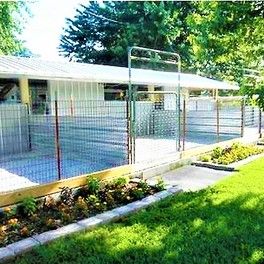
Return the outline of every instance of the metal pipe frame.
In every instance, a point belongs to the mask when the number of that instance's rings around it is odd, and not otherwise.
[[[61,153],[60,144],[59,127],[59,122],[58,105],[57,94],[56,92],[54,104],[55,110],[55,147],[57,163],[57,168],[58,180],[61,180]]]
[[[259,131],[258,130],[259,133],[259,137],[262,138],[262,111],[260,107],[259,110],[259,121],[258,119],[259,125],[259,129],[258,127]]]
[[[241,101],[241,137],[244,137],[245,119],[245,97],[243,97]]]
[[[218,144],[220,141],[220,114],[219,110],[220,112],[219,105],[219,100],[217,97],[216,102],[216,126],[217,140]]]
[[[178,76],[178,80],[177,87],[175,92],[177,95],[176,100],[178,111],[178,130],[179,136],[178,134],[177,150],[180,151],[181,149],[181,119],[180,114],[181,110],[180,105],[181,107],[180,99],[181,101],[180,94],[181,87],[180,84],[181,62],[181,56],[177,53],[169,52],[160,50],[152,49],[137,46],[133,46],[128,48],[128,60],[129,78],[128,93],[129,105],[130,133],[131,141],[130,148],[132,155],[132,163],[135,163],[135,132],[136,100],[136,95],[137,91],[132,88],[132,60],[134,59],[144,61],[148,60],[149,62],[150,58],[140,57],[132,55],[133,51],[137,50],[138,51],[145,51],[156,54],[166,55],[177,58],[174,60],[170,61],[170,63],[166,60],[159,60],[160,63],[166,64],[171,64],[175,65],[177,70]]]

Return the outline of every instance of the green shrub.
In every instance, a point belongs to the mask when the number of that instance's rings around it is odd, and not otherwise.
[[[102,202],[96,195],[90,195],[86,200],[89,207],[91,209],[95,211],[103,211],[107,209],[106,202]]]
[[[209,156],[205,155],[200,158],[203,161],[207,161],[209,158],[213,163],[224,164],[222,165],[227,165],[234,162],[242,160],[250,156],[262,153],[263,151],[264,150],[254,145],[244,145],[240,143],[236,142],[237,143],[233,143],[231,147],[228,147],[223,149],[219,147],[215,148]]]
[[[86,217],[88,214],[88,210],[89,212],[88,206],[84,198],[82,197],[78,197],[74,205],[74,206],[73,210],[75,215],[78,216]]]
[[[22,215],[23,216],[30,216],[34,214],[37,210],[37,206],[36,199],[32,197],[28,197],[23,199],[20,205],[18,205],[17,209],[17,213]]]
[[[160,177],[158,180],[156,186],[155,184],[155,188],[159,191],[165,190],[165,184],[164,180]]]
[[[138,182],[138,188],[142,189],[143,192],[146,193],[149,191],[149,186],[145,180],[140,180],[142,181]]]
[[[113,180],[113,183],[114,187],[118,188],[122,188],[123,187],[128,183],[128,179],[124,177],[120,177],[118,178]]]
[[[200,160],[203,162],[210,162],[211,160],[211,156],[209,155],[204,155],[200,157]]]
[[[212,159],[217,159],[222,155],[224,150],[220,147],[215,147],[217,148],[213,149],[212,156],[211,154]]]
[[[144,191],[140,188],[135,188],[131,190],[131,196],[132,196],[136,199],[142,199],[144,196]]]
[[[87,182],[87,189],[88,193],[92,195],[96,195],[99,191],[101,186],[100,180],[94,177],[88,177]]]

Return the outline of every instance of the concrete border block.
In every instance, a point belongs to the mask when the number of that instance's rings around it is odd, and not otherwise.
[[[166,190],[172,194],[174,194],[179,193],[184,191],[176,186],[173,186],[169,188]]]
[[[130,206],[129,208],[129,203],[128,205],[122,206],[112,210],[112,212],[117,213],[120,217],[130,214],[130,213],[134,211],[133,210]]]
[[[143,202],[142,203],[142,199],[141,201],[131,202],[133,203],[128,204],[128,208],[129,207],[131,208],[131,212],[135,212],[148,206],[148,204]]]
[[[78,221],[77,224],[81,226],[86,230],[89,230],[94,228],[99,225],[103,224],[103,220],[98,218],[99,217],[94,216],[92,217]]]
[[[10,250],[15,251],[13,252],[17,255],[21,255],[21,254],[26,252],[30,250],[34,247],[40,245],[40,243],[38,241],[31,237],[24,239],[20,241],[13,243],[7,246]]]
[[[141,200],[133,203],[134,204],[132,210],[135,211],[146,208],[146,207],[150,206],[153,202],[146,201]],[[139,207],[138,208],[138,209],[135,208]]]
[[[154,195],[154,196],[159,198],[160,200],[165,198],[171,195],[171,192],[169,192],[166,190],[159,192],[155,194]]]
[[[102,220],[100,224],[103,224],[108,223],[112,221],[117,220],[120,216],[116,211],[112,210],[110,211],[109,211],[102,213],[98,215],[96,215],[96,218],[100,219],[101,220]]]
[[[145,198],[144,197],[141,201],[147,205],[147,206],[152,204],[155,203],[161,199],[153,195],[150,196],[149,196]]]
[[[9,247],[3,247],[1,248],[0,249],[0,263],[2,263],[15,257],[15,252]]]
[[[45,244],[50,242],[58,238],[75,233],[83,231],[85,229],[83,226],[76,224],[78,223],[74,223],[62,227],[55,230],[48,231],[41,234],[39,234],[32,237],[39,242],[41,244]]]

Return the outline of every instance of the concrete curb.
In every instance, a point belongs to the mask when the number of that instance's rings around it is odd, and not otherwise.
[[[194,165],[198,167],[203,167],[216,170],[229,171],[234,171],[236,170],[235,167],[228,165],[223,165],[211,163],[203,162],[194,162],[190,164],[193,165]]]
[[[54,230],[49,231],[39,234],[33,236],[8,245],[5,247],[0,248],[0,263],[3,263],[12,259],[22,254],[31,250],[37,246],[46,244],[51,242],[57,239],[71,234],[80,232],[90,230],[100,225],[115,221],[121,218],[139,210],[147,207],[169,196],[182,192],[182,190],[176,187],[171,187],[166,190],[156,193],[153,195],[148,196],[141,200],[139,200],[103,213],[97,215],[86,219],[81,220],[76,223],[73,223]]]

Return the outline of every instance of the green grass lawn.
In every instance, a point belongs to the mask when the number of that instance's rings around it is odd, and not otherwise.
[[[89,232],[75,235],[61,239],[47,246],[42,246],[20,258],[14,263],[47,263],[51,264],[62,263],[94,263],[98,264],[121,263],[129,264],[134,263],[174,263],[264,263],[264,158],[243,167],[241,171],[222,181],[213,187],[199,192],[185,193],[167,199],[147,209],[114,224],[106,225]]]

